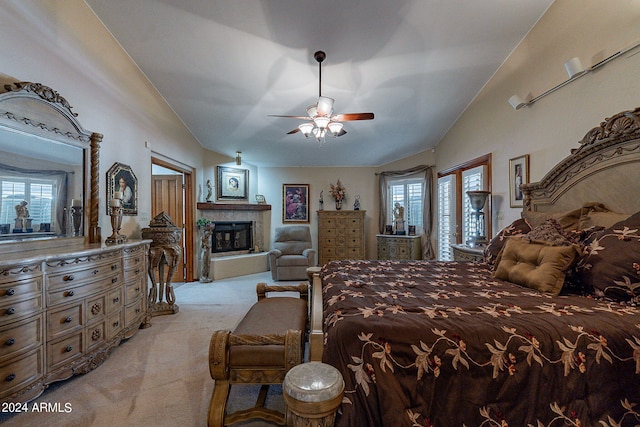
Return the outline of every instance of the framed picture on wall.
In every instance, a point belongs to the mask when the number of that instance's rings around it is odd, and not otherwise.
[[[111,168],[107,171],[107,184],[106,213],[110,212],[110,202],[118,191],[118,196],[122,201],[122,211],[123,215],[137,215],[137,207],[138,181],[130,166],[120,163],[114,163]]]
[[[529,183],[529,155],[527,154],[509,160],[509,181],[510,203],[510,207],[523,207],[524,195],[520,187],[523,184]]]
[[[218,200],[248,200],[248,175],[249,171],[245,169],[240,169],[221,166],[217,166],[217,183],[216,181],[217,197]]]
[[[283,197],[282,220],[283,223],[310,223],[309,210],[309,184],[283,184]]]

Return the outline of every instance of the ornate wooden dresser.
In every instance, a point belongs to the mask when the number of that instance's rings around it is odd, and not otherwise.
[[[366,211],[360,210],[350,210],[328,211],[322,210],[318,212],[318,262],[321,266],[332,260],[351,259],[365,259],[366,255],[365,250],[365,217]]]
[[[391,235],[381,235],[380,233],[377,237],[377,258],[380,260],[387,260],[391,259],[398,260],[417,260],[422,259],[421,236]]]
[[[79,244],[52,249],[4,253],[0,262],[0,402],[26,402],[36,397],[52,382],[69,378],[75,374],[85,373],[99,366],[122,340],[133,336],[140,327],[148,325],[147,308],[147,258],[150,240],[128,242],[114,247],[97,244]]]

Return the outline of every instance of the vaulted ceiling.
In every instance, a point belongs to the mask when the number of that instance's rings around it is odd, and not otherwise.
[[[552,0],[252,0],[85,0],[96,14],[203,146],[231,157],[241,150],[244,162],[265,166],[371,166],[384,164],[434,147],[526,34],[551,4]],[[286,135],[303,121],[269,115],[305,115],[308,106],[317,102],[319,88],[318,64],[312,55],[319,50],[325,51],[328,57],[322,64],[322,95],[335,99],[334,110],[338,113],[374,112],[375,120],[345,122],[346,135],[336,138],[328,137],[321,147],[313,138],[305,139],[301,133]]]

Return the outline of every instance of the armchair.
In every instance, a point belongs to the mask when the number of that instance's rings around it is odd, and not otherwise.
[[[276,228],[272,249],[268,254],[269,264],[273,280],[307,280],[308,277],[306,272],[307,268],[315,265],[315,251],[312,247],[310,230],[308,226],[287,226]]]

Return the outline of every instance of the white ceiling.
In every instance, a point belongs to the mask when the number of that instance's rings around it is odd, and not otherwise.
[[[384,164],[434,147],[503,62],[550,5],[551,0],[153,0],[85,0],[203,146],[232,157],[240,150],[245,162],[261,166],[371,166]],[[302,121],[270,117],[269,114],[304,115],[307,107],[318,100],[318,65],[312,54],[318,50],[324,50],[328,56],[322,65],[322,95],[335,98],[334,110],[338,113],[374,112],[375,120],[346,122],[344,128],[348,133],[338,138],[329,138],[321,149],[313,139],[306,140],[301,134],[285,135]]]

